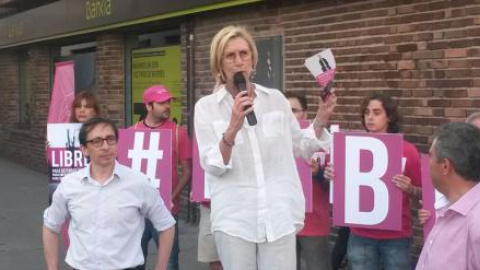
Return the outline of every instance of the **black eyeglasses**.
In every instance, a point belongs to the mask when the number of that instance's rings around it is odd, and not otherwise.
[[[117,137],[113,135],[110,136],[105,137],[107,138],[96,138],[91,140],[87,140],[86,143],[89,143],[95,147],[98,148],[104,145],[104,140],[107,144],[108,145],[115,145],[117,142]]]

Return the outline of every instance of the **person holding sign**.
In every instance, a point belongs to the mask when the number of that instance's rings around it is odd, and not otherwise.
[[[113,121],[101,118],[92,118],[83,124],[79,134],[79,139],[83,154],[89,157],[91,162],[85,168],[64,177],[53,196],[52,204],[44,211],[43,239],[44,251],[47,264],[49,270],[58,270],[58,235],[62,224],[66,219],[70,218],[69,236],[71,241],[66,258],[66,263],[75,269],[132,269],[142,264],[144,260],[140,244],[142,234],[146,218],[150,219],[156,229],[162,232],[159,237],[159,241],[162,247],[158,254],[157,263],[157,269],[165,270],[173,243],[175,221],[159,196],[157,190],[149,183],[149,179],[144,175],[116,162],[117,153],[118,131]]]
[[[436,222],[426,240],[416,267],[417,270],[450,269],[480,269],[480,187],[479,183],[480,179],[480,130],[474,126],[466,123],[450,123],[441,127],[437,133],[430,149],[430,160],[429,167],[433,185],[438,191],[447,197],[449,204],[443,209],[438,212]]]
[[[419,199],[421,195],[421,170],[419,154],[415,146],[406,141],[403,141],[403,157],[405,164],[403,174],[395,176],[392,180],[399,189],[402,190],[402,222],[400,231],[393,231],[351,227],[351,233],[349,239],[347,255],[350,266],[352,270],[370,269],[382,269],[381,264],[385,270],[400,269],[408,269],[412,268],[410,255],[412,230],[411,225],[411,211],[409,198]],[[400,117],[396,104],[390,96],[380,93],[373,93],[364,99],[361,106],[361,118],[362,124],[366,131],[372,133],[398,133],[400,129],[399,121]],[[331,166],[326,169],[326,178],[331,180],[333,176]]]
[[[273,269],[278,270],[290,270],[296,268],[295,243],[295,235],[303,226],[305,202],[296,166],[294,155],[309,160],[314,152],[328,148],[331,136],[324,128],[335,106],[336,98],[335,94],[331,94],[324,101],[319,98],[319,108],[314,121],[308,130],[302,131],[292,112],[287,100],[280,91],[253,84],[250,80],[258,58],[255,42],[245,28],[237,26],[227,26],[219,31],[212,40],[210,58],[212,72],[214,77],[220,74],[223,85],[220,90],[200,99],[195,106],[195,127],[201,165],[208,177],[211,199],[211,212],[212,230],[223,267],[227,270]]]
[[[171,213],[178,222],[178,215],[180,203],[180,193],[190,180],[192,164],[191,142],[186,129],[178,126],[175,122],[170,119],[170,103],[174,97],[170,93],[166,87],[162,85],[153,85],[145,90],[143,94],[143,101],[147,111],[146,117],[142,120],[133,125],[130,129],[146,129],[155,130],[162,129],[171,130],[172,134],[173,163],[172,180],[172,206]],[[142,249],[146,260],[148,253],[148,246],[150,239],[153,239],[158,248],[158,233],[153,227],[151,222],[147,220],[145,230],[142,239]],[[179,262],[178,258],[179,254],[178,227],[177,222],[174,244],[168,266],[168,270],[179,270]],[[180,175],[177,171],[179,164],[182,171]]]
[[[75,95],[74,99],[71,105],[70,123],[83,123],[91,118],[100,116],[100,108],[97,96],[93,92],[86,90],[87,91],[82,91]],[[67,250],[69,245],[68,228],[68,219],[62,226],[61,232],[64,245]],[[57,182],[53,184],[49,184],[48,188],[49,194],[49,204],[51,204],[52,197],[58,185]],[[48,141],[47,146],[48,148]]]
[[[330,246],[329,242],[330,226],[329,201],[328,181],[324,181],[323,172],[323,165],[316,159],[311,159],[313,184],[312,185],[313,211],[305,214],[304,228],[297,234],[297,270],[301,270],[301,258],[305,259],[306,265],[308,270],[320,269],[325,270],[331,269],[330,256]],[[293,92],[284,93],[290,104],[291,109],[295,116],[299,120],[307,120],[307,100],[305,96],[301,94],[297,94]]]

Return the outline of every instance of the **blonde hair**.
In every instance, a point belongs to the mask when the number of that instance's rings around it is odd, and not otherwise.
[[[252,68],[255,69],[257,64],[258,58],[258,54],[257,50],[256,45],[252,37],[248,32],[245,27],[241,26],[236,26],[230,25],[220,30],[214,37],[211,44],[210,51],[210,63],[212,75],[216,78],[219,74],[223,83],[225,80],[222,70],[222,59],[224,50],[227,43],[231,39],[239,37],[244,39],[248,44],[252,53],[252,61],[253,65]]]

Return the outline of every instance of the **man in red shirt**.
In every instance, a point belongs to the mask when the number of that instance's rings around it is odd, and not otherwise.
[[[175,122],[170,119],[170,103],[173,97],[165,86],[161,85],[154,85],[144,91],[143,99],[147,112],[146,117],[129,128],[134,129],[164,129],[172,131],[172,169],[172,198],[171,213],[178,222],[178,217],[180,198],[180,194],[183,189],[188,183],[191,177],[191,142],[188,136],[187,131],[184,127],[177,126]],[[142,248],[145,258],[145,262],[148,252],[148,244],[151,238],[153,238],[158,248],[158,233],[153,227],[151,223],[147,220],[142,240]],[[177,221],[173,248],[167,269],[174,270],[178,270],[178,256],[179,252],[178,233],[178,223]],[[181,167],[181,176],[177,173],[178,165]]]

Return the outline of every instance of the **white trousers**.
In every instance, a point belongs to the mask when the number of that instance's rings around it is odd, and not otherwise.
[[[232,236],[218,231],[214,232],[215,240],[222,265],[225,270],[296,270],[296,239],[294,233],[285,236],[275,241],[271,242],[258,243],[250,242],[238,237]]]

